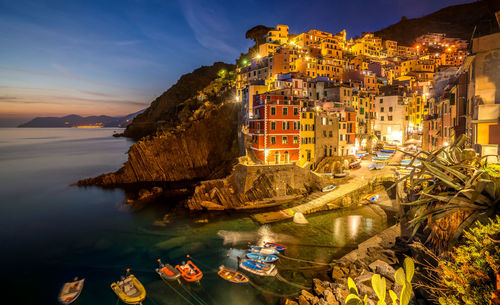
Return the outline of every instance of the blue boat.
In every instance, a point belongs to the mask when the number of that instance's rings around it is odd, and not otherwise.
[[[277,270],[275,266],[276,265],[265,263],[259,262],[249,259],[242,259],[239,266],[244,270],[245,270],[252,273],[263,276],[274,276],[277,274]]]
[[[274,248],[270,247],[251,246],[249,252],[259,253],[261,254],[274,255],[278,254],[278,250]]]
[[[266,263],[270,263],[274,262],[278,260],[278,257],[275,255],[270,255],[259,253],[251,252],[246,254],[247,258],[257,261]]]
[[[281,244],[276,243],[272,242],[266,242],[264,245],[264,247],[269,248],[274,248],[278,251],[280,252],[284,252],[287,248],[287,247]]]
[[[388,153],[392,154],[396,151],[395,150],[391,149],[381,149],[380,152],[384,153]]]

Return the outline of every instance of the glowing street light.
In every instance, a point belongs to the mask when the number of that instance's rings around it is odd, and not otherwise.
[[[263,57],[259,54],[258,54],[254,57],[258,60],[259,60]]]

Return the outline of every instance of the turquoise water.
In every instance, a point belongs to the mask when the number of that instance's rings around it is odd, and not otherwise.
[[[148,296],[144,304],[277,304],[278,296],[297,293],[299,285],[308,285],[312,276],[326,276],[324,271],[303,269],[310,264],[282,258],[278,264],[280,278],[252,278],[252,285],[242,286],[233,285],[219,278],[216,273],[219,265],[237,267],[236,256],[243,256],[248,242],[276,241],[289,245],[288,256],[321,262],[327,262],[344,254],[359,242],[384,229],[388,225],[366,208],[323,213],[308,216],[311,225],[303,226],[288,222],[259,226],[246,214],[191,214],[176,207],[183,198],[165,198],[141,208],[132,208],[124,204],[125,194],[121,189],[107,190],[94,187],[82,188],[70,185],[80,179],[115,170],[126,160],[126,153],[131,142],[122,138],[113,138],[111,134],[119,129],[0,129],[0,236],[2,271],[2,290],[5,297],[14,304],[56,304],[59,290],[62,284],[76,276],[87,278],[81,297],[73,304],[117,304],[117,298],[108,286],[123,274],[126,268],[130,268],[146,287]],[[168,287],[154,272],[157,257],[174,265],[186,259],[187,253],[206,275],[199,285],[171,283]],[[168,212],[168,222],[161,221]]]

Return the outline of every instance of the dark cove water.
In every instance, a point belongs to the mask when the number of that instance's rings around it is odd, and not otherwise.
[[[236,256],[243,256],[248,242],[257,243],[263,240],[281,242],[289,246],[287,256],[323,262],[340,257],[359,242],[383,230],[388,225],[366,208],[337,211],[308,216],[309,225],[303,226],[288,222],[260,226],[245,214],[229,214],[207,215],[176,212],[171,208],[179,203],[179,198],[163,199],[139,209],[132,209],[124,203],[125,193],[121,190],[106,190],[94,187],[82,188],[70,185],[80,179],[118,169],[126,159],[126,153],[132,142],[122,138],[113,138],[112,134],[116,129],[24,129],[0,128],[0,236],[2,271],[2,304],[57,304],[57,296],[62,284],[76,276],[87,278],[81,297],[73,304],[117,304],[117,299],[109,285],[121,276],[128,267],[145,285],[148,296],[143,304],[237,304],[277,304],[278,296],[293,294],[300,290],[297,285],[308,285],[315,272],[297,268],[311,266],[306,263],[283,259],[277,264],[281,278],[252,278],[252,285],[242,286],[233,285],[219,278],[216,273],[220,264],[236,268]],[[205,274],[199,285],[171,283],[167,286],[154,271],[157,257],[175,265],[185,259],[188,253]],[[169,223],[161,222],[166,213],[170,214]]]

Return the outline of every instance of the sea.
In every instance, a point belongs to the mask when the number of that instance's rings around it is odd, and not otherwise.
[[[32,128],[0,128],[0,259],[1,265],[0,304],[58,304],[58,295],[63,284],[76,278],[86,278],[81,296],[72,304],[105,305],[122,304],[110,287],[111,283],[120,279],[128,268],[144,285],[148,293],[143,305],[212,304],[277,304],[282,297],[295,295],[310,284],[313,277],[328,279],[328,263],[352,250],[358,243],[383,230],[390,224],[367,208],[355,208],[307,215],[308,225],[299,225],[289,221],[262,226],[251,219],[251,212],[192,213],[182,208],[184,196],[164,197],[139,207],[126,204],[126,190],[117,188],[79,187],[75,185],[78,180],[117,170],[127,159],[127,151],[133,143],[130,139],[112,137],[122,129]],[[277,264],[278,277],[262,277],[250,275],[250,284],[237,285],[220,278],[217,273],[221,265],[237,269],[237,257],[244,257],[249,245],[262,244],[265,240],[284,244],[289,247]],[[175,265],[190,259],[202,270],[204,275],[200,283],[164,282],[155,271],[158,266],[158,260]]]

